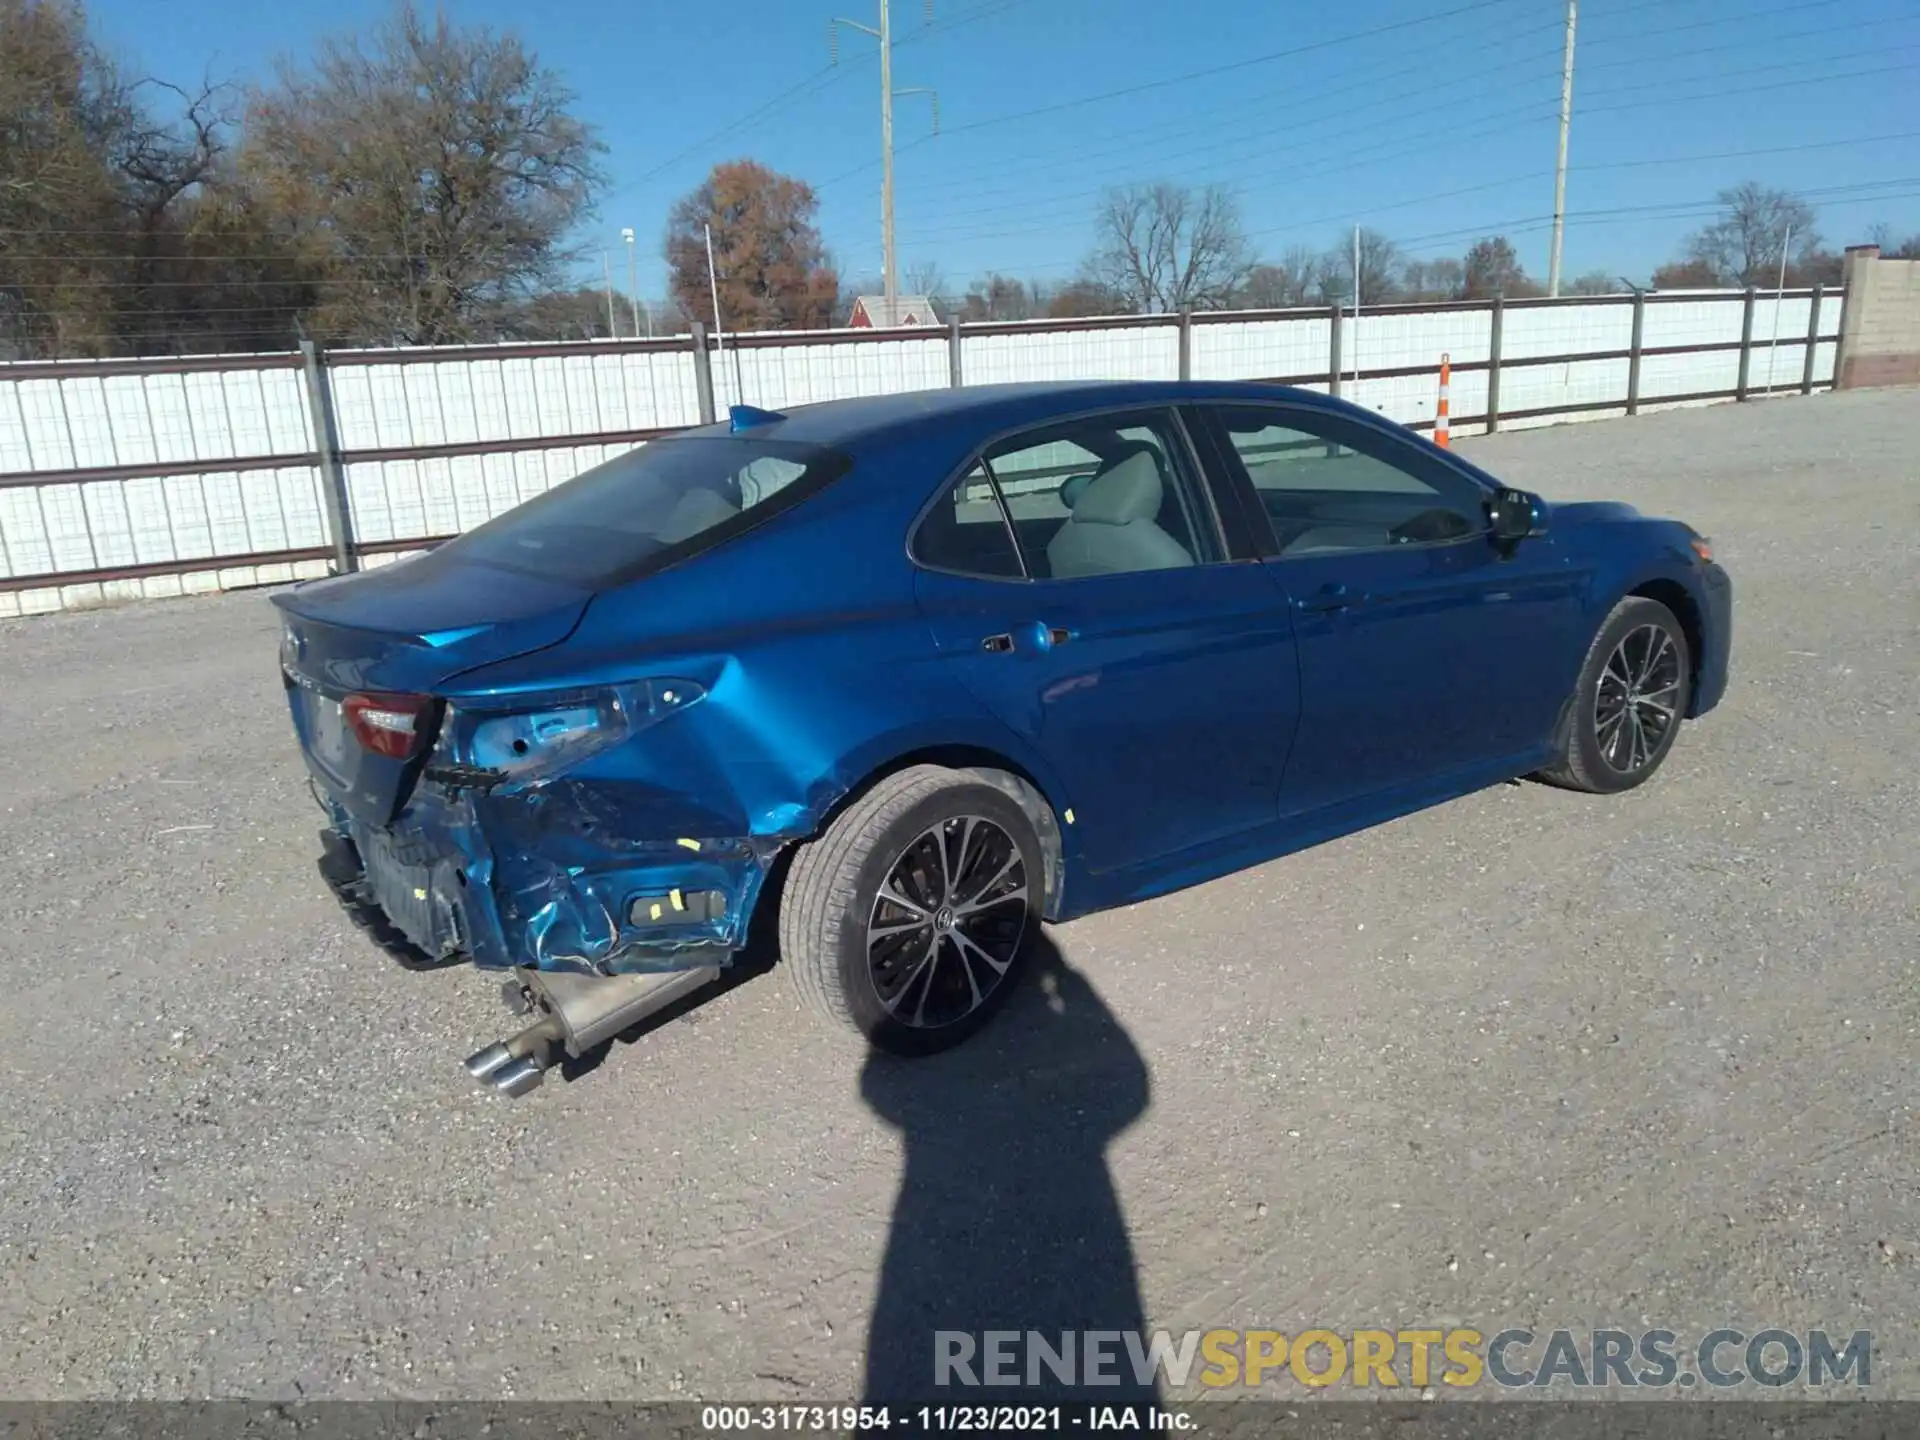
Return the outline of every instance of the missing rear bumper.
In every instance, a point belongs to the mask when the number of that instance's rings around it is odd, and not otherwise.
[[[781,844],[720,840],[629,843],[597,853],[510,852],[496,861],[473,826],[452,826],[429,809],[425,819],[410,811],[405,827],[373,832],[344,819],[321,833],[320,873],[352,921],[399,963],[409,969],[432,969],[471,961],[484,970],[520,968],[588,976],[659,975],[726,965],[744,943],[752,908]]]
[[[356,927],[405,969],[430,970],[462,963],[469,957],[456,946],[431,955],[395,923],[369,883],[367,873],[355,843],[332,829],[321,831],[322,853],[316,865],[328,888]]]

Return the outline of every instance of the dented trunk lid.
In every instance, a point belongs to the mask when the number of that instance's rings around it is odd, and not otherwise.
[[[341,703],[351,693],[434,695],[453,677],[467,670],[549,648],[573,633],[591,598],[591,591],[575,584],[435,552],[368,572],[311,582],[273,596],[284,620],[280,662],[293,719],[306,763],[313,776],[355,819],[372,826],[386,826],[408,798],[422,761],[392,759],[364,748],[348,727]],[[439,723],[437,706],[422,719],[428,727]]]

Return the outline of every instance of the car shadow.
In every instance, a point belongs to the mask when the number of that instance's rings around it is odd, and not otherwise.
[[[1143,1114],[1150,1100],[1149,1067],[1113,1014],[1043,932],[1024,978],[1003,1012],[980,1034],[951,1052],[915,1061],[872,1052],[862,1069],[861,1094],[876,1114],[902,1133],[906,1163],[887,1241],[868,1338],[864,1403],[1020,1404],[1078,1401],[1142,1405],[1158,1401],[1157,1384],[1140,1384],[1120,1334],[1105,1342],[1111,1383],[1092,1383],[1076,1368],[1070,1385],[1039,1363],[1030,1375],[1024,1343],[1004,1351],[1015,1386],[966,1386],[964,1370],[936,1375],[937,1332],[963,1332],[973,1346],[972,1376],[987,1381],[984,1331],[1036,1332],[1057,1352],[1066,1333],[1080,1362],[1087,1331],[1129,1332],[1144,1341],[1144,1313],[1131,1243],[1105,1155],[1107,1145]],[[948,1340],[946,1354],[964,1353],[965,1345]]]

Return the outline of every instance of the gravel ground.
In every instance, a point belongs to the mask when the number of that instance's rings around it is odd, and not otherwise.
[[[941,1296],[971,1308],[968,1323],[1042,1324],[1071,1303],[1152,1327],[1526,1325],[1873,1329],[1876,1393],[1920,1397],[1920,1164],[1915,1147],[1920,785],[1916,780],[1920,392],[1798,398],[1471,440],[1462,451],[1555,498],[1622,497],[1711,533],[1737,584],[1735,683],[1721,710],[1686,732],[1658,782],[1615,800],[1509,785],[1172,897],[1053,930],[1061,965],[971,1047],[905,1072],[826,1044],[775,976],[736,986],[572,1082],[508,1103],[474,1088],[457,1061],[507,1028],[491,982],[468,971],[404,974],[345,924],[313,874],[316,825],[276,683],[273,610],[255,593],[0,624],[0,897],[10,989],[0,1020],[0,1386],[9,1397],[852,1398],[879,1357]]]

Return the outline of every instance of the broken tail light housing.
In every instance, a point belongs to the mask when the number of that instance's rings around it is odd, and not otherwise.
[[[367,751],[396,760],[407,760],[416,755],[423,745],[426,732],[425,716],[432,698],[424,695],[385,693],[354,693],[342,701],[342,711],[351,732]]]
[[[658,678],[589,690],[460,702],[450,715],[449,734],[457,760],[497,775],[508,785],[535,783],[560,774],[706,697],[706,687],[695,681],[676,678]]]

